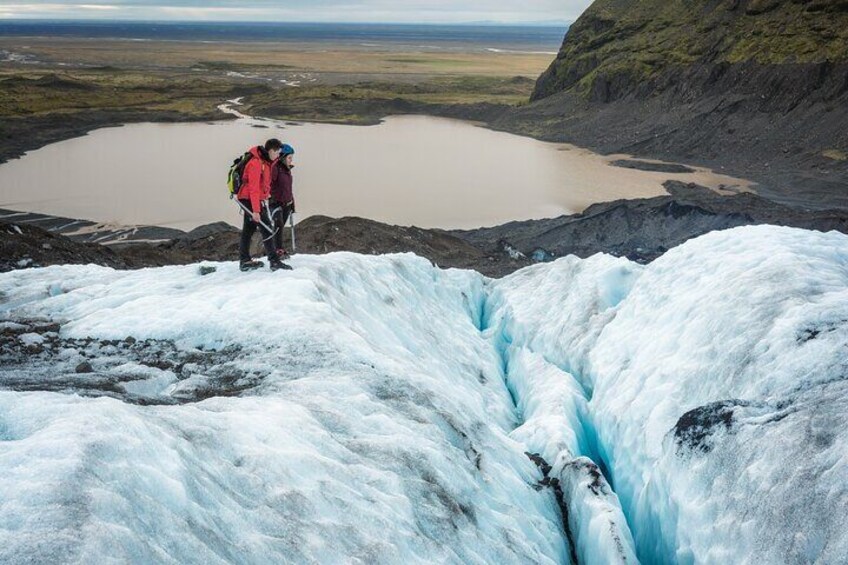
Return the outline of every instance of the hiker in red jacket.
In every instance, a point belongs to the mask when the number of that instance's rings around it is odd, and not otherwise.
[[[288,253],[283,246],[283,234],[285,225],[288,219],[295,211],[295,206],[293,194],[293,180],[292,175],[294,148],[287,144],[282,144],[280,156],[273,164],[271,170],[270,208],[275,230],[274,235],[276,251],[280,258],[288,257]]]
[[[252,237],[258,228],[263,239],[263,244],[272,270],[292,268],[281,261],[276,252],[273,229],[273,221],[270,217],[268,202],[270,196],[271,168],[272,164],[279,156],[282,143],[276,139],[269,139],[264,146],[257,146],[250,150],[251,157],[244,167],[242,182],[237,195],[238,202],[244,213],[244,218],[239,250],[241,271],[251,270],[265,266],[261,261],[253,260],[250,255],[250,245]]]

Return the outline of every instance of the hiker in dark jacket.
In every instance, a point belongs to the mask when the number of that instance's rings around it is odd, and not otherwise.
[[[292,174],[294,149],[289,144],[282,144],[280,156],[273,164],[271,171],[270,204],[271,214],[276,230],[274,236],[277,253],[282,258],[289,255],[283,245],[283,234],[285,225],[289,218],[295,211],[295,204],[293,194],[293,179]]]
[[[250,255],[251,240],[258,227],[263,240],[263,244],[272,270],[291,267],[281,262],[276,250],[273,228],[268,202],[270,192],[272,163],[279,157],[282,144],[278,139],[269,139],[264,146],[258,146],[249,150],[252,156],[245,166],[240,187],[237,196],[239,205],[242,209],[244,217],[239,250],[240,270],[245,271],[262,267],[264,263],[252,259]]]

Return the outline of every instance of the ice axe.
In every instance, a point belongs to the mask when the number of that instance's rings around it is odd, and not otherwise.
[[[265,228],[270,234],[270,235],[262,240],[264,242],[270,240],[274,235],[277,232],[277,228],[273,228],[267,225],[261,218],[261,212],[260,214],[260,220],[258,224]],[[249,208],[242,204],[240,200],[236,199],[235,201],[242,211],[249,216],[251,216],[252,212]]]

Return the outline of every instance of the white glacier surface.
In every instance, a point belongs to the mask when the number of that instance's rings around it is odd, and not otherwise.
[[[846,563],[848,554],[848,238],[844,234],[762,226],[711,233],[675,248],[646,267],[599,255],[583,261],[569,257],[550,265],[532,267],[499,282],[488,303],[510,349],[524,348],[569,373],[582,385],[587,402],[584,432],[585,449],[607,472],[629,522],[640,559],[646,563]]]
[[[293,271],[240,273],[234,263],[215,264],[217,272],[201,277],[197,265],[123,272],[92,266],[62,266],[0,274],[0,521],[0,562],[358,562],[569,563],[724,563],[846,563],[848,539],[848,236],[785,228],[749,226],[693,239],[645,267],[606,255],[535,265],[496,282],[471,272],[438,269],[413,255],[295,257]]]
[[[353,562],[562,563],[569,559],[556,504],[548,493],[533,488],[541,473],[509,435],[517,416],[501,376],[500,358],[478,332],[483,282],[475,273],[439,270],[415,256],[364,257],[337,253],[327,257],[298,257],[292,273],[240,273],[236,264],[219,264],[217,273],[201,277],[196,266],[121,272],[93,266],[20,271],[0,276],[6,315],[29,319],[48,317],[60,321],[66,338],[175,340],[182,348],[237,346],[231,364],[251,386],[238,397],[218,396],[181,405],[139,405],[112,398],[39,391],[0,391],[0,562],[163,562],[182,563]],[[168,372],[121,360],[120,344],[99,346],[91,375],[108,374],[125,388],[161,395],[201,385],[213,377],[199,373],[178,384]],[[71,355],[68,366],[54,369],[69,372],[81,359]],[[62,293],[49,292],[58,283]]]

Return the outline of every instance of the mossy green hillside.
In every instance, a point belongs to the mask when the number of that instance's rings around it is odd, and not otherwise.
[[[248,96],[245,102],[245,111],[250,114],[285,119],[357,124],[371,124],[390,113],[403,113],[405,108],[411,111],[426,112],[428,107],[449,106],[458,111],[465,106],[484,104],[503,106],[516,106],[525,104],[533,88],[533,80],[522,77],[454,76],[450,77],[434,77],[414,83],[374,81],[343,85],[308,85],[296,88],[277,89]]]
[[[216,107],[221,101],[234,94],[258,90],[251,86],[237,86],[227,81],[199,79],[184,75],[147,74],[129,71],[122,71],[109,68],[104,70],[27,72],[12,70],[0,72],[0,118],[18,118],[53,114],[74,113],[92,110],[131,110],[168,111],[199,118],[216,115]]]
[[[557,58],[539,80],[534,95],[535,100],[568,88],[588,93],[599,76],[641,82],[670,68],[691,65],[699,62],[736,64],[750,61],[764,65],[798,64],[848,61],[848,0],[598,0],[570,27]]]

